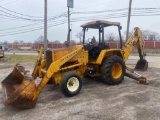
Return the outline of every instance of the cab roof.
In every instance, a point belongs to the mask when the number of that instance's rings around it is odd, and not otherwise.
[[[81,27],[86,28],[90,28],[99,29],[100,28],[100,24],[101,26],[103,23],[104,27],[111,26],[120,26],[120,23],[118,22],[111,22],[103,20],[97,20],[99,21],[94,21],[88,22],[82,25],[81,26]]]

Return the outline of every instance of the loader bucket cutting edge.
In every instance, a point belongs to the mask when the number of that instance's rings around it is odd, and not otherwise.
[[[32,77],[30,77],[26,76],[26,72],[23,66],[16,65],[11,73],[3,80],[1,84],[2,84],[2,90],[4,102],[5,107],[6,106],[10,106],[22,108],[31,108],[35,107],[35,106],[37,99],[32,99],[34,98],[34,94],[36,90],[36,86],[35,82]]]
[[[146,71],[148,68],[148,64],[147,60],[143,59],[139,59],[135,67],[135,70],[142,71]]]

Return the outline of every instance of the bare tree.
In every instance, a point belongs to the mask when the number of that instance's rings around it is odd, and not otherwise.
[[[160,40],[160,34],[156,32],[150,31],[152,30],[142,30],[142,34],[143,40],[158,40],[156,41]]]
[[[114,42],[116,39],[116,37],[114,33],[112,32],[108,32],[105,36],[106,40],[110,42]]]
[[[71,45],[75,45],[77,43],[73,40],[70,41]]]
[[[115,38],[116,41],[120,41],[120,36],[118,35],[116,35]],[[124,40],[124,36],[122,34],[121,39],[122,37],[122,42]]]
[[[141,30],[142,32],[142,36],[143,40],[158,40],[156,41],[160,40],[160,34],[156,32],[149,30],[143,29],[145,30]],[[128,33],[131,35],[135,34],[134,33],[134,29],[133,29]],[[126,32],[123,33],[126,34]]]
[[[153,32],[154,36],[155,34],[155,39],[156,41],[160,41],[160,34],[156,32]]]
[[[43,37],[42,35],[38,37],[36,41],[35,39],[35,43],[43,43],[44,41],[44,35]]]
[[[70,43],[70,45],[75,45],[76,43],[76,41],[75,40],[71,40]],[[66,41],[63,43],[66,44]]]
[[[82,42],[83,32],[79,32],[78,34],[77,32],[76,38],[78,38],[81,45]]]
[[[24,44],[25,42],[23,40],[19,40],[19,44]]]
[[[8,44],[8,42],[6,40],[2,43],[7,44]]]
[[[16,40],[12,43],[16,44],[20,43]]]
[[[58,40],[54,40],[53,43],[58,44],[60,44],[60,41]]]

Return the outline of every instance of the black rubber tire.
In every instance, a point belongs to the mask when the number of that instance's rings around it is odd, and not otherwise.
[[[82,86],[82,81],[81,76],[76,73],[77,72],[70,71],[66,73],[62,76],[61,84],[60,84],[62,92],[65,96],[70,97],[74,96],[78,94],[79,94],[80,91]],[[67,86],[67,84],[70,78],[73,78],[71,77],[76,77],[79,83],[79,84],[78,88],[74,91],[70,91]]]
[[[124,78],[126,72],[125,67],[126,69],[125,64],[122,58],[118,57],[120,56],[112,55],[114,56],[110,56],[104,59],[101,66],[100,71],[100,76],[102,80],[106,83],[110,85],[116,85],[120,83],[121,83]],[[112,67],[115,63],[119,63],[121,65],[122,69],[122,73],[120,77],[116,79],[114,77],[113,79],[112,72]]]

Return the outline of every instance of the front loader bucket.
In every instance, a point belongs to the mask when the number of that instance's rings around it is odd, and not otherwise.
[[[2,82],[2,86],[4,102],[5,106],[11,106],[23,108],[31,108],[35,107],[35,106],[37,99],[34,99],[34,94],[36,90],[36,86],[35,81],[31,78],[33,77],[28,77],[26,76],[26,72],[24,68],[25,67],[19,66],[21,65],[16,65],[13,70]]]
[[[146,71],[148,68],[148,62],[144,59],[139,59],[135,67],[135,70],[144,71]]]

